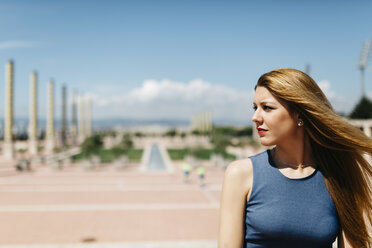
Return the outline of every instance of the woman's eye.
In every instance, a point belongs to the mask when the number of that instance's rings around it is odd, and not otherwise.
[[[253,106],[253,110],[256,111],[257,110],[257,106]]]
[[[273,108],[269,106],[264,106],[263,109],[266,110],[272,110]]]

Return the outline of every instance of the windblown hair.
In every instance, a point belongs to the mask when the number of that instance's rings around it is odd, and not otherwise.
[[[361,130],[353,126],[335,112],[325,95],[311,77],[300,71],[293,69],[277,69],[262,75],[258,81],[256,87],[261,86],[266,88],[276,97],[286,102],[292,112],[298,113],[304,123],[305,134],[309,139],[314,159],[319,169],[323,174],[326,186],[335,204],[341,227],[352,246],[360,248],[372,248],[370,234],[367,227],[372,221],[372,167],[367,158],[372,155],[372,139],[363,134]]]

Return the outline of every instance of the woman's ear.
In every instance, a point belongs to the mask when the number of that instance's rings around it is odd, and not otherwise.
[[[297,118],[297,124],[300,128],[301,127],[305,124],[304,123],[302,119],[299,114],[296,114]]]

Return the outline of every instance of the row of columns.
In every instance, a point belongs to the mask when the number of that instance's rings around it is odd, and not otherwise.
[[[192,130],[196,130],[202,132],[211,132],[212,130],[212,116],[210,111],[206,111],[199,113],[195,114],[192,118]]]
[[[91,102],[91,98],[88,96],[80,95],[77,99],[77,105],[79,106],[78,117],[78,141],[79,143],[83,142],[85,138],[91,136],[92,134],[92,118],[91,113],[92,109]]]
[[[13,61],[9,61],[6,65],[6,73],[5,78],[6,76],[5,95],[5,115],[4,136],[3,153],[5,158],[12,158],[13,156],[13,137],[12,133],[13,125],[13,77],[14,79]]]
[[[91,104],[91,100],[89,96],[77,95],[75,91],[72,94],[72,121],[70,133],[70,142],[72,145],[76,145],[92,134]],[[5,118],[4,135],[3,154],[5,158],[14,158],[14,152],[13,129],[14,121],[13,111],[14,103],[14,98],[13,94],[14,90],[14,65],[13,61],[9,61],[6,63],[5,78]],[[31,156],[37,155],[38,151],[37,98],[37,82],[38,80],[37,73],[33,72],[30,76],[30,99],[28,139],[28,151]],[[47,100],[46,135],[44,144],[46,153],[51,153],[55,147],[55,133],[54,120],[55,116],[54,111],[55,107],[54,94],[54,83],[52,79],[48,83],[47,96],[48,94]],[[62,108],[61,131],[61,144],[64,145],[68,144],[67,137],[67,90],[66,86],[63,86],[62,91]],[[77,121],[79,121],[79,128],[77,131]],[[79,106],[79,112],[77,106]]]

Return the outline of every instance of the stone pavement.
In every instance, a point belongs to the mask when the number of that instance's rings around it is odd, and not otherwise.
[[[79,166],[68,165],[58,172],[46,166],[38,166],[31,172],[15,172],[8,168],[0,170],[0,248],[9,247],[43,247],[47,248],[88,247],[101,248],[105,247],[164,248],[173,247],[208,248],[217,246],[219,203],[223,177],[223,170],[216,168],[208,168],[206,172],[206,186],[202,188],[198,183],[196,173],[192,173],[190,183],[184,183],[181,170],[177,170],[171,174],[165,172],[143,173],[138,171],[138,166],[133,165],[121,171],[116,170],[113,166],[104,165],[92,171],[85,171]],[[2,162],[0,167],[7,168]]]

